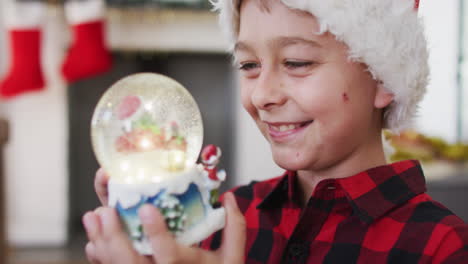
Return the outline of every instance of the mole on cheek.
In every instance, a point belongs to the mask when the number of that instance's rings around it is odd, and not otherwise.
[[[344,102],[348,102],[349,101],[349,97],[347,93],[345,91],[342,95],[342,97]]]

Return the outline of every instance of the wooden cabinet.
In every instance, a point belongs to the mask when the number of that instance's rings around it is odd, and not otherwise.
[[[0,118],[0,263],[6,263],[6,255],[7,241],[6,243],[5,220],[6,216],[5,211],[5,203],[6,205],[5,199],[6,195],[5,194],[5,179],[3,163],[3,152],[4,146],[8,140],[8,124],[6,120]]]

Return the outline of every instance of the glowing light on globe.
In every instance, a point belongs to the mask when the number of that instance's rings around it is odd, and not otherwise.
[[[194,166],[201,148],[203,137],[203,127],[200,112],[195,101],[189,92],[180,84],[172,79],[162,75],[150,73],[142,73],[129,76],[117,82],[105,92],[97,105],[92,119],[91,134],[93,148],[99,163],[104,168],[111,178],[121,183],[135,183],[158,182],[171,179],[185,170]]]

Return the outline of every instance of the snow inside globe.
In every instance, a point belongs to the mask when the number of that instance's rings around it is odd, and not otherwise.
[[[225,172],[215,169],[222,151],[217,147],[211,144],[202,150],[201,160],[202,164],[196,164],[201,149],[203,138],[203,126],[200,112],[195,101],[189,92],[180,84],[169,77],[152,73],[140,73],[123,78],[107,90],[97,104],[91,123],[91,135],[93,148],[98,161],[110,177],[108,186],[109,196],[109,206],[116,208],[125,228],[137,251],[146,255],[153,254],[138,217],[138,209],[144,204],[149,203],[159,208],[166,221],[168,228],[182,244],[191,245],[199,242],[224,226],[225,208],[214,209],[212,205],[217,188],[225,178]]]

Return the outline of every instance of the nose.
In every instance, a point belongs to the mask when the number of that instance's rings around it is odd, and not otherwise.
[[[285,91],[284,85],[282,84],[281,79],[278,73],[272,70],[264,69],[258,78],[255,86],[253,90],[251,96],[251,100],[253,104],[257,109],[266,110],[282,105],[286,102],[287,98]]]

